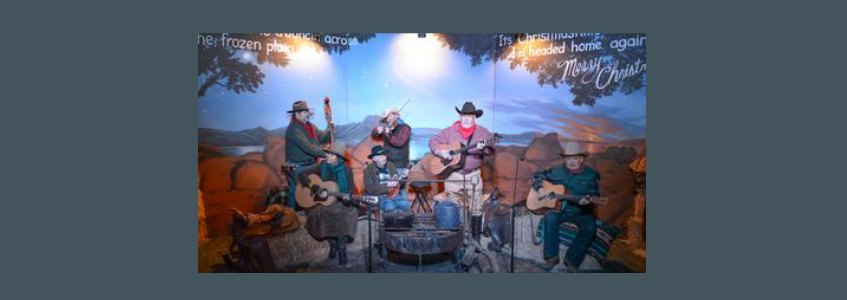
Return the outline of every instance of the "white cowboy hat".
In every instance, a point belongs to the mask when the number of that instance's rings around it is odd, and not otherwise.
[[[384,110],[381,116],[381,120],[387,118],[391,113],[399,115],[400,111],[398,109],[394,108],[388,108]]]
[[[588,155],[588,151],[580,144],[582,143],[574,142],[568,142],[565,146],[564,150],[560,155],[564,157],[571,156],[580,156],[587,157]]]

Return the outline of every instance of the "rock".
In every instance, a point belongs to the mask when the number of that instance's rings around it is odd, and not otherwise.
[[[223,235],[228,234],[228,227],[231,221],[231,213],[230,208],[234,207],[246,213],[257,213],[263,211],[265,192],[258,190],[236,190],[232,191],[226,190],[220,190],[216,191],[203,193],[203,198],[205,206],[206,222],[209,236]]]
[[[209,158],[199,163],[198,165],[200,177],[200,189],[207,193],[215,191],[230,190],[232,187],[232,176],[231,172],[233,168],[238,161],[237,157],[219,157]]]
[[[512,153],[504,152],[496,155],[494,169],[496,172],[494,182],[506,199],[513,202],[514,188],[515,184],[516,164],[518,157]],[[517,174],[517,198],[515,203],[525,200],[531,186],[532,179],[535,172],[539,170],[539,167],[528,161],[523,161],[518,165]]]
[[[267,239],[268,245],[275,265],[278,270],[294,264],[305,263],[322,260],[327,257],[329,248],[327,241],[317,241],[310,235],[304,225],[298,229],[289,233],[272,237]],[[306,217],[298,216],[301,224],[306,224]]]
[[[363,176],[364,169],[369,161],[367,157],[371,152],[371,147],[378,145],[382,145],[382,142],[376,141],[369,136],[362,139],[349,153],[350,166],[354,176],[354,184],[358,191],[364,191],[364,174]]]
[[[420,159],[418,165],[422,166],[421,167],[421,170],[426,174],[432,174],[434,177],[434,171],[430,169],[431,164],[432,166],[433,161],[438,159],[437,157],[428,152]]]
[[[241,160],[249,160],[263,163],[264,161],[263,153],[257,152],[251,152],[245,154],[241,156]]]
[[[203,243],[207,240],[208,236],[208,231],[206,221],[206,216],[205,207],[203,199],[203,195],[202,191],[198,188],[198,247],[202,247]]]
[[[276,135],[270,135],[265,138],[265,146],[263,154],[263,159],[266,164],[270,166],[274,173],[280,178],[284,178],[280,167],[286,163],[285,154],[285,141],[284,137]]]
[[[204,144],[199,144],[198,147],[198,161],[202,161],[209,158],[214,157],[220,157],[225,155],[220,151],[218,147],[212,145]]]
[[[315,240],[308,232],[304,225],[302,227],[290,233],[272,237],[267,239],[275,265],[279,270],[290,269],[291,266],[301,264],[311,264],[325,261],[328,255],[329,249],[328,242]],[[356,234],[352,242],[347,245],[348,256],[352,253],[367,250],[368,240],[368,224],[367,219],[362,219],[357,222],[357,227]],[[377,222],[372,222],[372,243],[376,242],[379,227]],[[301,224],[306,224],[306,217],[299,216]],[[375,260],[377,257],[377,253],[373,252]]]
[[[269,166],[264,163],[251,160],[243,160],[236,163],[234,171],[235,189],[244,190],[266,190],[273,187],[278,187],[282,185],[282,181],[273,171]]]
[[[560,153],[563,151],[562,147],[559,141],[559,137],[557,133],[548,133],[541,137],[535,138],[526,149],[525,154],[526,159],[543,169],[548,168],[556,163],[561,161]]]
[[[510,146],[498,146],[496,149],[497,153],[505,153],[503,152],[515,154],[517,156],[524,155],[527,148],[525,147],[512,145]]]
[[[635,160],[631,162],[629,166],[632,171],[635,172],[642,173],[646,173],[646,154],[642,154],[644,155],[639,155],[639,157]]]
[[[614,224],[622,228],[626,227],[626,221],[632,213],[633,200],[635,195],[634,184],[635,179],[632,173],[629,169],[629,163],[635,155],[635,150],[628,147],[619,147],[613,146],[605,149],[601,152],[590,155],[586,161],[586,165],[593,168],[599,172],[601,177],[600,188],[600,193],[608,198],[608,205],[604,207],[598,207],[597,212],[598,218],[602,221],[608,224]]]

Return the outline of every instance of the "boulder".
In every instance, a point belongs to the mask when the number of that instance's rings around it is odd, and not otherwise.
[[[201,247],[208,237],[208,231],[206,221],[206,216],[205,207],[203,199],[203,195],[202,191],[198,188],[198,247]]]
[[[505,152],[496,155],[494,165],[495,175],[494,182],[506,199],[515,203],[525,200],[531,186],[532,179],[535,172],[539,170],[538,166],[528,161],[522,161],[517,166],[517,198],[515,202],[513,196],[515,192],[515,180],[517,156],[511,153]]]
[[[369,161],[367,157],[371,152],[371,147],[378,145],[382,145],[382,142],[377,141],[369,137],[365,137],[355,146],[349,152],[348,158],[354,177],[354,184],[358,191],[364,191],[364,174],[363,176],[364,169]]]
[[[259,162],[264,162],[264,157],[263,153],[259,152],[251,152],[245,154],[241,156],[241,160],[249,160]]]
[[[232,188],[232,169],[239,160],[237,157],[225,156],[223,157],[219,157],[209,158],[199,163],[198,166],[200,177],[200,189],[206,192],[229,190]]]
[[[282,185],[282,181],[273,171],[269,166],[262,162],[258,162],[250,160],[244,160],[237,162],[234,168],[234,188],[242,190],[266,190],[274,187],[278,187]]]
[[[263,211],[265,192],[259,190],[220,190],[216,191],[203,193],[203,199],[205,206],[206,222],[209,236],[228,235],[228,227],[231,221],[231,213],[230,208],[234,207],[246,213],[257,213]]]
[[[285,162],[285,141],[284,137],[276,135],[270,135],[265,138],[265,146],[263,154],[263,159],[266,164],[270,166],[274,173],[280,178],[284,178],[281,169]]]
[[[198,147],[198,161],[202,161],[208,158],[215,157],[220,157],[225,155],[220,151],[218,147],[212,145],[204,144],[199,144]]]
[[[314,239],[308,232],[304,225],[292,232],[281,235],[274,236],[266,239],[268,243],[275,266],[279,270],[290,270],[292,266],[328,263],[335,264],[336,261],[328,262],[326,260],[329,250],[328,242],[324,240],[320,241]],[[368,224],[367,219],[360,219],[357,223],[356,235],[353,239],[347,246],[348,255],[363,251],[366,253],[368,242]],[[379,226],[378,222],[372,222],[371,242],[376,243]],[[300,223],[305,224],[307,218],[299,215]],[[374,259],[377,259],[377,255],[374,251]],[[352,261],[355,258],[348,258]]]
[[[562,147],[559,141],[559,137],[557,133],[549,133],[540,137],[536,137],[527,148],[524,154],[527,160],[543,169],[548,168],[556,163],[561,161],[560,153],[563,151]]]

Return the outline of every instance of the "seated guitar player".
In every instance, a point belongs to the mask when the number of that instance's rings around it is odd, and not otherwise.
[[[405,188],[400,183],[397,179],[405,174],[398,174],[395,164],[387,160],[386,150],[381,146],[378,145],[373,147],[368,157],[373,163],[368,164],[364,171],[365,187],[366,194],[378,196],[381,210],[385,212],[389,212],[397,210],[404,211],[409,211],[410,205]],[[389,199],[389,192],[393,189],[398,189],[397,193]]]
[[[313,194],[317,194],[321,198],[327,198],[327,191],[323,190],[318,186],[308,181],[308,175],[316,174],[324,181],[331,181],[338,184],[338,192],[347,194],[342,199],[328,206],[316,205],[308,209],[306,229],[316,240],[327,240],[330,247],[328,259],[333,260],[337,255],[340,265],[347,265],[347,243],[351,242],[356,232],[358,210],[351,203],[350,194],[354,189],[354,182],[352,171],[346,164],[345,152],[346,148],[342,143],[337,142],[329,149],[325,149],[325,160],[315,165],[302,169],[297,179],[305,186],[310,186]]]
[[[589,196],[599,196],[599,187],[600,177],[597,171],[584,165],[585,160],[588,154],[578,143],[571,142],[566,145],[564,152],[559,154],[565,158],[564,164],[536,172],[533,179],[533,187],[537,192],[542,186],[544,181],[548,181],[554,184],[565,186],[567,193],[583,197],[575,203],[562,201],[562,212],[548,211],[544,216],[543,221],[545,225],[543,254],[545,261],[544,268],[549,270],[559,264],[559,225],[563,222],[570,222],[575,224],[579,230],[565,256],[564,264],[568,272],[577,272],[596,234],[596,219],[593,213],[594,206]]]

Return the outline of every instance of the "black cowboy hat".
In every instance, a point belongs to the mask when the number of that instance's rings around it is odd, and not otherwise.
[[[460,111],[457,107],[456,110],[460,115],[467,114],[471,114],[476,115],[477,119],[483,115],[483,110],[480,110],[476,109],[476,108],[472,102],[465,102],[463,105],[461,110]]]
[[[383,155],[387,154],[387,152],[382,146],[378,145],[377,145],[373,147],[372,146],[371,152],[368,156],[368,159],[370,159],[374,157],[374,156]]]

